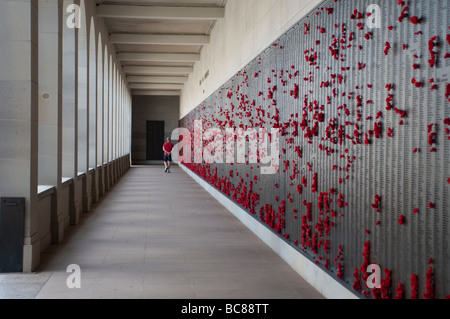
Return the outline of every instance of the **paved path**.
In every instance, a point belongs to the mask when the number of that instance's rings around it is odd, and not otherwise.
[[[35,274],[0,274],[0,298],[77,299],[249,299],[315,299],[323,297],[306,282],[279,257],[220,204],[178,167],[172,168],[172,174],[165,174],[159,166],[132,168],[91,212],[83,216],[80,224],[69,229],[62,244],[51,247],[42,257],[42,263]],[[70,264],[78,264],[81,269],[81,289],[68,289],[66,282],[70,274],[65,271]]]

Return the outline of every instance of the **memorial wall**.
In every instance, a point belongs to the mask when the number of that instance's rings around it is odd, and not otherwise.
[[[446,1],[333,0],[323,2],[179,122],[191,132],[191,152],[184,148],[184,165],[223,193],[314,263],[362,298],[444,298],[450,294],[450,239],[449,210],[450,188],[450,3]],[[267,146],[266,155],[279,155],[276,164],[262,158],[263,146]],[[242,144],[246,152],[243,161],[239,154]],[[263,172],[263,168],[271,164],[274,172]],[[379,282],[372,281],[380,270]]]

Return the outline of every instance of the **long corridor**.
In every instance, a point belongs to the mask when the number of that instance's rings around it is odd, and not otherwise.
[[[324,298],[277,255],[201,187],[179,168],[174,166],[171,174],[165,174],[160,166],[132,168],[101,201],[91,212],[84,214],[79,225],[70,228],[62,244],[53,246],[43,254],[39,269],[34,274],[0,274],[0,298],[49,299],[263,299],[316,299]],[[67,273],[67,267],[73,264],[79,265],[81,273],[81,288],[68,289],[67,281],[71,273]]]

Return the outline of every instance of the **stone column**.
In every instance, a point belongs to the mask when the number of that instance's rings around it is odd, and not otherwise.
[[[108,81],[108,98],[106,106],[107,112],[107,150],[106,165],[107,169],[106,182],[106,190],[109,191],[113,185],[111,177],[112,167],[111,163],[112,159],[112,116],[113,94],[113,63],[110,54],[109,58]]]
[[[78,90],[77,81],[77,53],[76,32],[76,28],[71,28],[64,22],[63,35],[63,60],[62,64],[63,68],[63,103],[62,110],[63,114],[62,118],[63,124],[62,167],[62,174],[64,178],[74,179],[70,186],[69,206],[70,224],[78,224],[81,210],[81,195],[77,191],[77,178],[78,172],[77,168],[78,156],[77,150],[78,140],[78,131],[77,126],[78,122],[77,101]],[[64,0],[63,8],[64,18],[65,22],[71,19],[71,13],[67,12],[67,8],[74,3],[73,0]]]
[[[40,244],[38,218],[37,191],[38,183],[37,175],[38,169],[38,0],[2,0],[0,4],[0,101],[0,197],[25,197],[25,214],[23,260],[23,272],[31,272],[36,268],[40,259]]]
[[[98,88],[97,81],[98,74],[97,73],[97,39],[95,21],[91,16],[89,36],[89,85],[88,83],[89,91],[89,169],[94,171],[91,176],[89,194],[86,196],[90,197],[88,201],[88,205],[89,211],[92,203],[97,203],[99,198],[98,191],[98,180],[97,157],[98,137],[97,126],[98,122],[97,118],[98,114],[97,109],[98,108],[97,101]]]
[[[108,51],[106,47],[102,47],[103,52],[102,71],[101,78],[102,76],[101,90],[102,98],[100,107],[101,109],[101,118],[102,122],[101,129],[102,145],[101,156],[99,159],[99,163],[101,166],[101,177],[99,187],[99,192],[100,196],[104,196],[106,193],[106,183],[107,169],[104,163],[106,162],[107,154],[107,123],[108,115],[107,111],[108,91],[108,66],[109,60]]]
[[[100,197],[104,195],[103,184],[103,178],[104,174],[103,165],[103,151],[104,149],[103,132],[104,121],[103,116],[103,99],[104,95],[103,82],[104,73],[103,68],[104,68],[103,53],[103,44],[101,35],[99,35],[97,42],[97,75],[96,79],[97,83],[97,145],[97,159],[96,166],[98,173],[97,189],[97,193],[95,198],[97,203]]]
[[[91,196],[89,191],[91,187],[90,183],[89,166],[89,60],[89,54],[88,50],[89,36],[88,23],[86,16],[86,9],[82,0],[80,3],[80,26],[77,30],[77,99],[77,107],[78,117],[77,128],[78,130],[77,135],[78,139],[77,143],[78,159],[77,165],[78,169],[78,175],[75,182],[76,194],[80,196],[82,211],[89,211],[89,204],[91,200]]]
[[[115,172],[116,164],[115,160],[116,158],[115,154],[116,136],[116,101],[117,103],[116,96],[116,78],[117,72],[115,63],[113,63],[111,78],[111,94],[112,98],[109,104],[111,111],[111,115],[110,119],[111,123],[110,136],[110,164],[109,164],[111,168],[110,173],[110,182],[111,186],[115,184],[116,180],[116,176]]]
[[[60,243],[64,236],[64,228],[62,194],[62,84],[62,1],[58,0],[39,0],[39,80],[39,173],[38,180],[40,185],[55,186],[56,190],[54,197],[52,211],[51,223],[52,243]]]
[[[103,175],[104,182],[103,189],[106,194],[110,188],[109,168],[110,144],[110,107],[109,107],[111,99],[110,94],[111,86],[110,82],[111,66],[111,58],[107,51],[105,57],[104,83],[104,100],[103,104],[104,110],[104,137],[103,135],[104,143],[104,160],[103,164],[104,172],[104,177]]]

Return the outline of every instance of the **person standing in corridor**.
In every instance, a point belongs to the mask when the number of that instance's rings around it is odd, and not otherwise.
[[[170,173],[170,171],[172,159],[171,153],[172,153],[174,146],[171,142],[171,138],[167,138],[167,142],[163,145],[164,157],[165,173]]]

